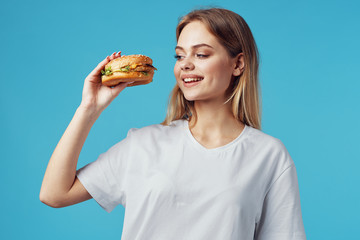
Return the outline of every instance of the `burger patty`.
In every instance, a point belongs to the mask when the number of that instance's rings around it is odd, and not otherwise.
[[[121,67],[118,69],[111,69],[111,66],[110,66],[104,70],[101,71],[102,75],[106,75],[106,76],[114,74],[112,73],[114,72],[141,72],[145,73],[149,72],[153,70],[157,70],[155,67],[150,64],[144,64],[146,65],[140,64],[131,64],[133,65],[129,65]]]
[[[134,69],[130,69],[130,71],[146,72],[156,69],[153,67],[148,66],[140,65],[142,66],[138,66]]]

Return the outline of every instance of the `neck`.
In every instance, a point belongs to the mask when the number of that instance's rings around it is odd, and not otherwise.
[[[234,118],[231,108],[231,102],[224,104],[223,101],[214,102],[202,101],[195,101],[194,106],[196,113],[197,119],[196,124],[192,117],[189,123],[190,129],[192,132],[202,136],[209,136],[210,134],[217,137],[233,135],[233,134],[237,135],[239,131],[243,128],[243,124]]]

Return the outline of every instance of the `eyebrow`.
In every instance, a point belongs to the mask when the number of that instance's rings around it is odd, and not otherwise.
[[[202,44],[198,44],[191,47],[192,49],[196,49],[202,47],[208,47],[213,49],[213,47],[207,44],[203,43]],[[176,51],[176,49],[183,50],[185,50],[180,46],[176,46],[175,49]]]

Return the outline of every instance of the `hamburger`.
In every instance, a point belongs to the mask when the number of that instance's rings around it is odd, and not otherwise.
[[[136,55],[132,55],[122,56],[118,58],[112,59],[109,63],[105,65],[105,70],[101,70],[102,76],[102,84],[108,86],[114,86],[122,82],[134,82],[128,85],[129,86],[143,85],[152,82],[154,70],[158,70],[152,65],[152,59],[148,57],[143,55],[138,54]]]

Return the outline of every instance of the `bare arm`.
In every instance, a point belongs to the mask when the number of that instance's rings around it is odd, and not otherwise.
[[[76,169],[79,155],[91,128],[101,113],[122,90],[126,87],[128,83],[123,83],[113,88],[106,87],[101,84],[101,69],[111,60],[120,56],[120,53],[114,53],[99,63],[97,67],[89,74],[85,80],[84,85],[82,101],[68,127],[60,140],[53,153],[48,164],[43,180],[40,192],[40,201],[52,207],[63,207],[71,205],[90,199],[90,195],[76,177]]]

